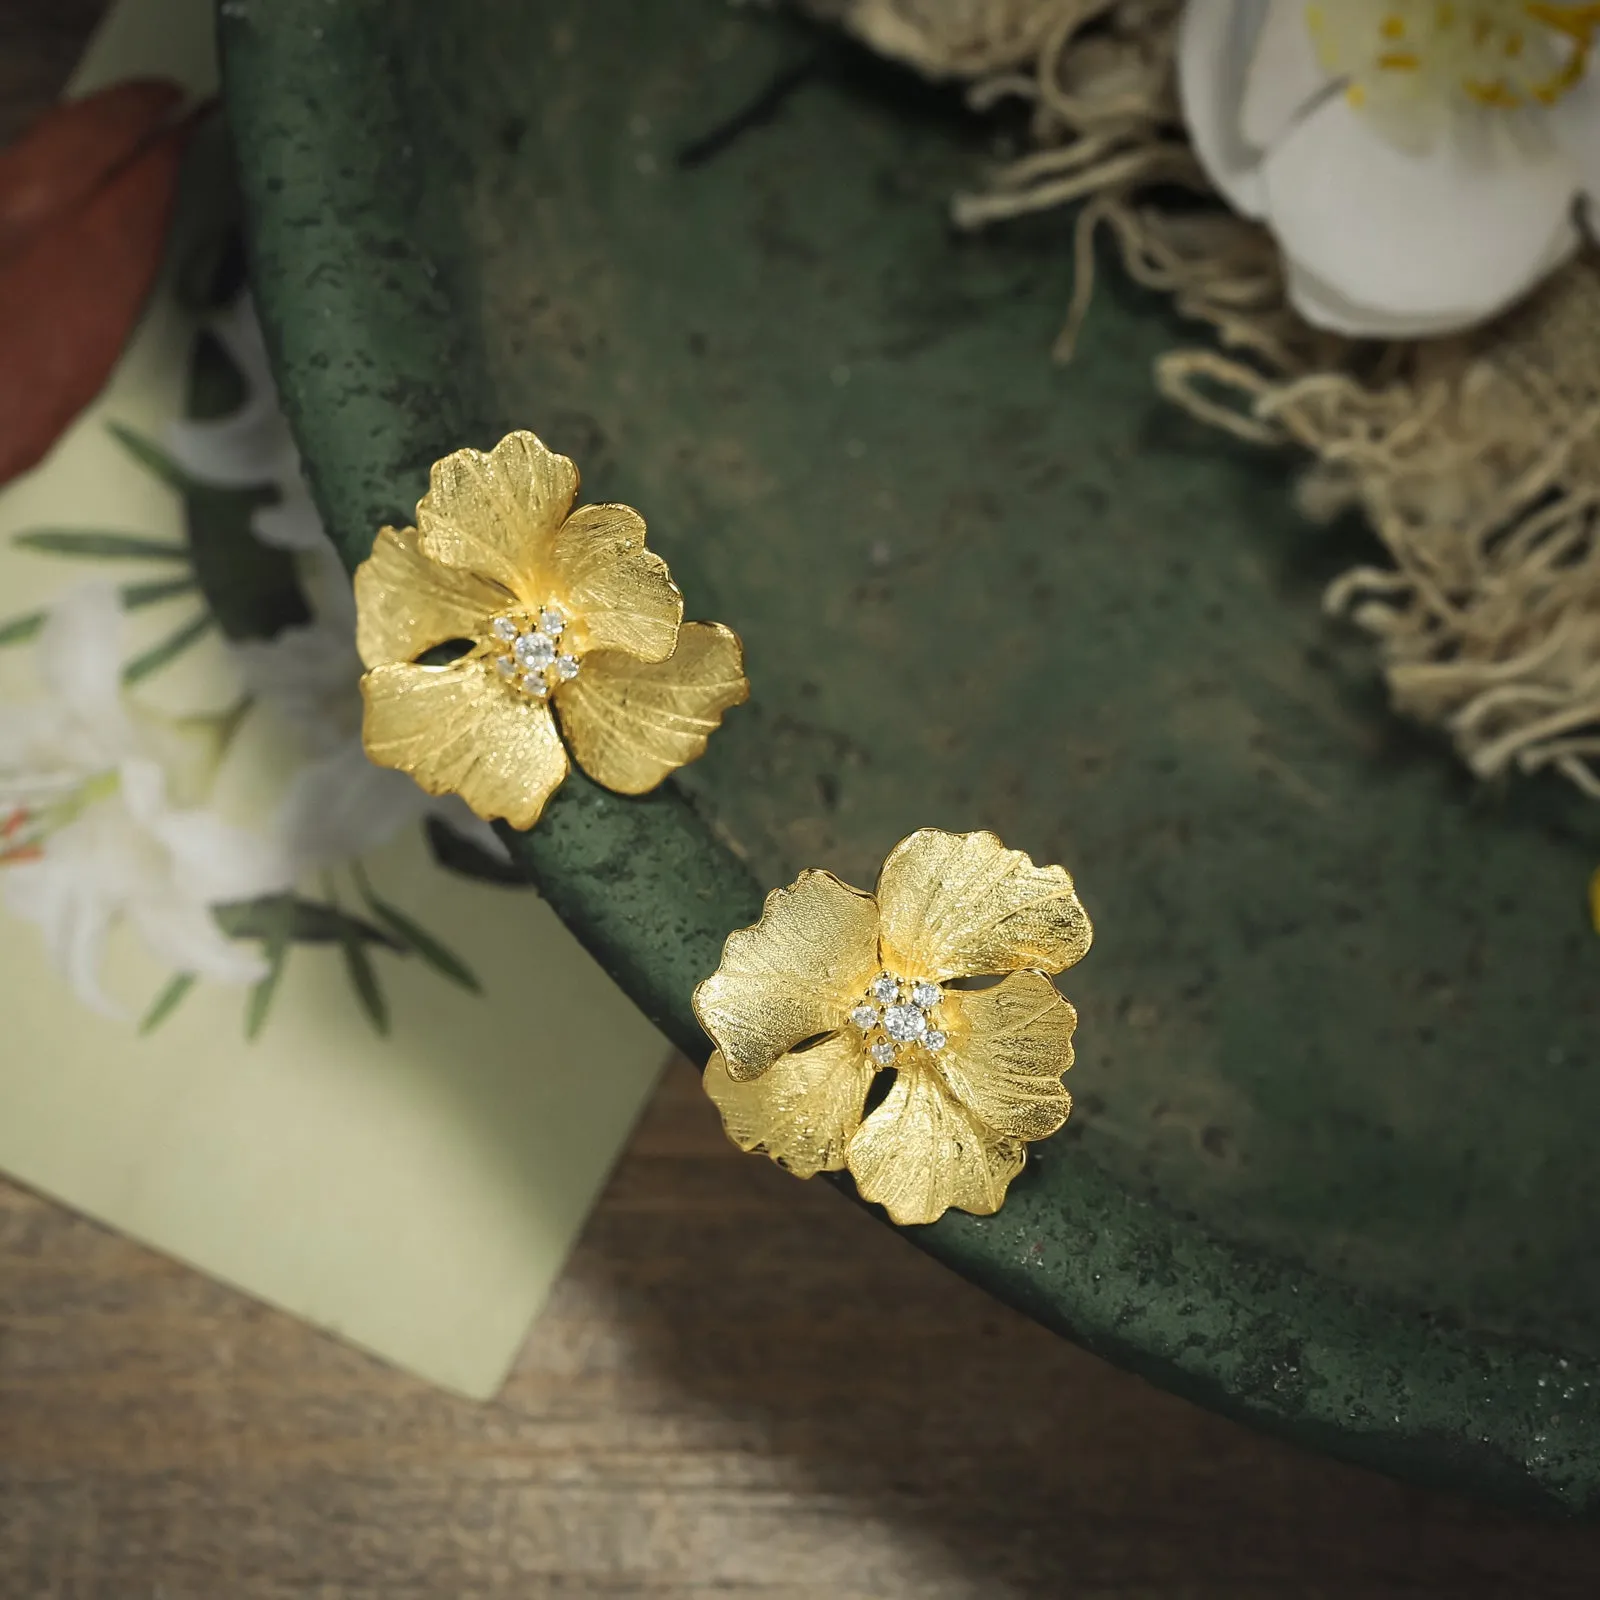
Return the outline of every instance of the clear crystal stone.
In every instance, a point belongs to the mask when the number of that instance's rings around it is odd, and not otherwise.
[[[549,686],[542,674],[529,674],[524,676],[521,681],[521,687],[528,693],[536,698],[543,699],[549,694]]]
[[[575,656],[568,654],[563,654],[556,657],[554,664],[558,676],[564,681],[571,681],[578,676],[580,669],[580,662]]]
[[[919,1007],[913,1005],[897,1004],[888,1007],[884,1014],[884,1026],[891,1039],[904,1043],[920,1039],[927,1031],[927,1016]]]
[[[925,981],[919,981],[912,987],[912,998],[915,1004],[926,1010],[936,1006],[942,998],[942,992],[938,985]]]
[[[549,666],[555,659],[556,652],[554,642],[543,634],[538,632],[519,637],[516,641],[515,652],[518,661],[527,669],[542,669]]]
[[[496,669],[503,678],[510,679],[514,677],[518,670],[516,663],[510,655],[496,658],[495,663]]]
[[[492,627],[495,635],[503,641],[509,643],[517,639],[519,632],[517,624],[511,619],[507,617],[500,617],[493,620]]]
[[[885,975],[875,980],[870,991],[874,999],[883,1004],[890,1004],[899,998],[899,982],[891,976]]]
[[[561,610],[554,606],[548,606],[539,613],[539,624],[541,631],[553,638],[561,634],[565,626],[565,617]]]
[[[881,1042],[872,1046],[869,1053],[874,1062],[881,1066],[887,1066],[893,1063],[896,1053],[895,1046],[887,1042]]]
[[[942,1050],[947,1042],[947,1035],[940,1029],[930,1029],[924,1036],[922,1043],[930,1051]]]
[[[864,1032],[870,1031],[878,1025],[879,1015],[877,1007],[865,1004],[855,1008],[850,1015],[850,1020],[855,1027]]]

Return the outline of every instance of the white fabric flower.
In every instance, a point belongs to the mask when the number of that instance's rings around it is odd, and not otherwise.
[[[113,587],[98,583],[71,590],[51,609],[34,651],[44,699],[29,706],[0,708],[0,890],[9,909],[40,927],[51,955],[85,1003],[112,1016],[124,1012],[104,991],[100,974],[106,939],[113,925],[126,919],[150,951],[174,970],[234,983],[251,983],[266,970],[256,950],[225,938],[211,915],[211,906],[282,890],[291,883],[287,860],[270,842],[227,823],[207,809],[172,807],[154,733],[129,711],[120,683],[123,619]]]
[[[1408,337],[1442,333],[1474,325],[1504,310],[1574,254],[1600,222],[1600,79],[1591,49],[1600,21],[1595,5],[1542,0],[1187,0],[1179,41],[1179,83],[1184,113],[1197,155],[1219,191],[1238,211],[1266,222],[1283,250],[1291,302],[1314,325],[1357,336]]]
[[[233,646],[250,693],[275,709],[297,736],[310,761],[295,774],[275,826],[298,872],[334,866],[377,847],[425,815],[435,815],[496,859],[510,859],[490,827],[472,815],[458,797],[432,798],[405,773],[371,764],[360,739],[362,704],[358,685],[364,667],[355,651],[353,605],[349,617],[322,617],[307,625],[286,629],[270,641],[241,643]]]
[[[296,734],[310,760],[293,778],[277,826],[297,872],[334,866],[376,848],[424,815],[434,815],[497,861],[511,859],[490,826],[474,816],[458,796],[431,797],[404,773],[368,762],[361,741],[362,704],[359,683],[364,669],[355,647],[355,609],[351,586],[306,487],[299,457],[279,405],[258,321],[248,296],[242,296],[210,325],[245,379],[248,394],[240,410],[225,418],[176,424],[168,437],[175,458],[198,480],[226,487],[276,489],[279,502],[256,513],[251,526],[262,542],[297,553],[313,614],[312,623],[287,629],[269,641],[240,642],[231,646],[252,695],[273,708]]]
[[[245,380],[247,394],[242,406],[226,418],[178,421],[169,427],[168,444],[174,459],[199,480],[219,486],[245,488],[269,485],[277,491],[278,502],[255,511],[251,527],[265,545],[300,552],[317,551],[327,540],[303,474],[301,461],[276,395],[262,332],[248,294],[243,294],[207,324]]]
[[[123,619],[115,589],[105,583],[88,583],[65,592],[48,614],[35,644],[34,661],[44,698],[29,704],[0,706],[0,808],[11,814],[39,810],[67,800],[87,784],[141,751],[142,740],[121,692],[119,652]]]

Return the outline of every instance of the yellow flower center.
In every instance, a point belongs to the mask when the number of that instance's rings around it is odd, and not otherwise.
[[[1558,0],[1328,0],[1305,6],[1306,21],[1324,69],[1346,82],[1345,95],[1359,109],[1447,112],[1477,110],[1513,111],[1551,107],[1580,84],[1590,68],[1594,38],[1600,27],[1600,3],[1562,3]]]
[[[578,677],[581,659],[565,636],[570,625],[561,607],[550,601],[534,612],[508,612],[494,618],[489,626],[494,668],[500,677],[517,692],[531,699],[544,700],[559,685]]]
[[[886,971],[873,980],[859,1004],[851,1011],[850,1022],[860,1032],[867,1055],[880,1067],[892,1066],[904,1051],[919,1048],[935,1053],[947,1044],[947,1030],[940,1025],[938,1010],[945,997],[939,985],[926,980],[910,981]]]

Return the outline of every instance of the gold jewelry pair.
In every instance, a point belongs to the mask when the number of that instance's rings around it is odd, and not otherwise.
[[[1092,928],[1064,867],[1040,867],[990,834],[918,830],[891,851],[870,896],[817,869],[769,895],[758,923],[729,935],[719,969],[694,991],[694,1011],[715,1045],[703,1078],[731,1139],[801,1177],[848,1169],[860,1194],[901,1224],[931,1223],[951,1207],[984,1216],[998,1210],[1032,1143],[1058,1130],[1071,1108],[1061,1076],[1072,1063],[1076,1014],[1050,980],[1088,951]],[[405,771],[432,794],[458,793],[478,816],[529,829],[576,762],[596,783],[625,795],[643,794],[702,753],[727,710],[749,698],[740,637],[721,623],[683,622],[683,600],[662,558],[646,548],[644,519],[626,505],[574,505],[580,479],[574,463],[520,430],[486,453],[465,448],[434,464],[413,528],[383,528],[355,577],[366,752],[375,763]],[[894,1074],[886,1094],[869,1107],[882,1073]]]

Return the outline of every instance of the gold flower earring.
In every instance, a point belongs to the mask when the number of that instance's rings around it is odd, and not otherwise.
[[[720,623],[682,622],[683,600],[662,559],[645,548],[645,521],[627,505],[588,505],[572,511],[580,479],[573,461],[548,449],[534,434],[518,430],[486,453],[465,448],[434,464],[413,528],[384,528],[355,577],[358,649],[365,668],[363,744],[373,762],[407,772],[430,794],[458,793],[481,818],[531,828],[569,771],[568,753],[594,781],[621,794],[642,794],[701,753],[727,710],[749,698],[739,637]],[[419,660],[437,647],[465,640],[466,652],[438,665]]]
[[[988,832],[955,834],[924,828],[900,842],[884,863],[873,896],[851,887],[824,870],[805,870],[792,886],[769,893],[760,921],[729,936],[718,971],[694,991],[695,1014],[716,1045],[703,1079],[733,1143],[766,1154],[797,1177],[848,1168],[863,1198],[881,1204],[898,1224],[931,1223],[952,1207],[983,1216],[996,1212],[1025,1161],[1026,1145],[1060,1129],[1072,1105],[1061,1076],[1072,1063],[1076,1014],[1048,976],[1076,963],[1091,946],[1092,927],[1064,867],[1038,865]],[[886,1071],[895,1075],[886,1097],[870,1113],[865,1107],[875,1080]],[[999,978],[987,988],[960,987],[964,979]]]

